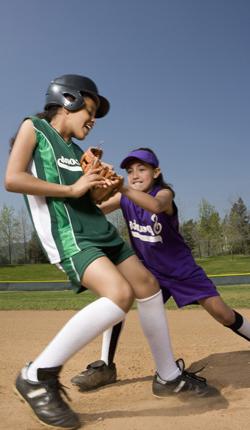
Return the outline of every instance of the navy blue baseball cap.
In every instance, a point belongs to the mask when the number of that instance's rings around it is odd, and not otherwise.
[[[140,160],[141,161],[151,165],[155,168],[159,166],[159,161],[157,157],[151,152],[143,149],[137,149],[139,150],[134,150],[129,153],[126,158],[124,158],[120,165],[120,168],[125,169],[128,164],[132,161],[136,160]]]

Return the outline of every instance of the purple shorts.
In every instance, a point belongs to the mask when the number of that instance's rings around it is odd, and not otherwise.
[[[196,272],[195,276],[183,279],[176,279],[164,277],[164,280],[157,277],[161,287],[163,295],[164,303],[172,296],[178,307],[183,307],[187,305],[194,304],[198,304],[199,300],[206,298],[220,295],[212,281],[205,274],[202,269],[198,273]]]

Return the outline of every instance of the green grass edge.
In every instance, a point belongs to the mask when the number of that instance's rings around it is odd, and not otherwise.
[[[0,292],[0,311],[23,310],[79,310],[96,299],[96,298],[91,292],[87,291],[80,294],[76,294],[70,290],[65,291],[24,291],[20,292],[16,291],[4,291]],[[223,299],[231,308],[250,308],[250,284],[247,285],[221,286],[217,288]],[[173,299],[171,297],[166,307],[169,309],[178,309]],[[198,308],[197,304],[192,306],[187,306],[183,309],[194,309]],[[135,304],[132,308],[136,308]]]

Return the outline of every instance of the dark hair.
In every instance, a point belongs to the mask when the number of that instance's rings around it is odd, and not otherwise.
[[[173,198],[175,197],[175,193],[172,187],[172,185],[165,182],[164,178],[162,173],[160,173],[160,175],[154,180],[154,184],[160,186],[165,189],[169,189],[172,193],[173,194]],[[152,149],[147,147],[139,147],[141,148],[137,148],[137,150],[142,150],[147,151],[151,153],[155,156],[157,156],[156,155]]]
[[[41,119],[45,119],[49,124],[57,113],[59,108],[61,108],[61,107],[57,105],[53,105],[53,106],[48,107],[45,111],[35,114],[35,116]],[[19,130],[18,130],[14,136],[10,138],[10,152],[12,149],[17,135]]]

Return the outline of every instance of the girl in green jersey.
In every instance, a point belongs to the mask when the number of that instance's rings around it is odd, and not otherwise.
[[[83,175],[79,161],[82,154],[80,147],[72,142],[72,138],[85,139],[95,124],[97,118],[105,117],[109,109],[109,101],[100,95],[95,84],[91,79],[77,75],[64,75],[53,80],[48,88],[44,113],[24,119],[15,139],[7,168],[5,183],[7,191],[23,193],[35,229],[50,262],[59,266],[67,273],[75,289],[79,292],[84,286],[101,297],[77,313],[66,324],[35,360],[22,369],[16,380],[16,391],[30,406],[40,421],[53,427],[68,429],[75,429],[80,427],[79,417],[69,407],[61,395],[63,389],[59,381],[59,374],[66,361],[89,342],[109,327],[122,321],[136,297],[140,320],[156,363],[158,381],[162,386],[159,396],[165,396],[184,389],[200,395],[210,394],[211,390],[204,379],[190,374],[174,361],[161,294],[157,280],[144,267],[118,233],[92,201],[90,192],[93,187],[107,185],[96,168]]]

